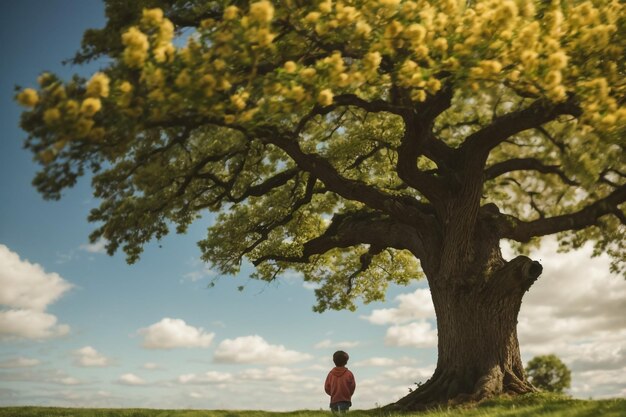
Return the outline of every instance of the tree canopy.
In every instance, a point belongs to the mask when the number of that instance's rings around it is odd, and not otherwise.
[[[532,384],[538,388],[551,392],[560,393],[571,386],[571,372],[565,364],[554,354],[533,357],[526,366],[526,372],[530,378]]]
[[[451,277],[459,275],[456,266],[471,264],[479,255],[462,236],[475,236],[483,219],[495,238],[516,241],[520,250],[542,236],[556,234],[564,251],[594,241],[596,252],[611,254],[613,271],[624,272],[626,255],[624,237],[626,95],[624,52],[626,28],[623,6],[618,0],[570,1],[485,0],[481,1],[338,0],[308,1],[106,0],[107,26],[87,31],[73,62],[78,64],[97,59],[103,68],[88,79],[63,80],[48,72],[40,74],[37,88],[18,89],[17,100],[26,107],[21,126],[29,134],[25,144],[42,166],[33,183],[45,198],[56,199],[87,172],[92,170],[94,195],[102,202],[88,218],[98,225],[90,239],[106,238],[110,255],[122,247],[129,262],[136,262],[146,241],[165,236],[173,226],[179,234],[206,211],[220,212],[206,238],[199,243],[203,258],[225,274],[235,274],[245,259],[255,265],[257,278],[270,281],[289,268],[302,272],[306,281],[319,283],[317,310],[354,308],[354,300],[381,300],[389,282],[402,283],[431,271]],[[451,257],[452,249],[463,255]]]

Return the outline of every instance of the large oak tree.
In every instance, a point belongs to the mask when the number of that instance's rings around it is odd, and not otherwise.
[[[564,251],[593,241],[597,252],[612,255],[614,271],[624,271],[624,203],[626,199],[624,46],[626,30],[623,7],[618,0],[570,1],[485,0],[481,1],[336,0],[312,1],[106,0],[107,27],[86,31],[74,64],[98,59],[103,68],[89,79],[62,80],[50,73],[41,74],[38,88],[21,89],[16,99],[27,107],[21,125],[29,135],[25,145],[43,165],[33,182],[45,198],[56,199],[86,171],[93,171],[93,190],[102,203],[89,217],[97,226],[90,239],[106,238],[111,255],[121,246],[131,263],[137,260],[146,241],[163,237],[173,225],[180,234],[204,212],[220,213],[200,246],[203,258],[225,274],[237,274],[244,259],[256,266],[255,278],[272,282],[287,269],[300,271],[306,281],[318,283],[316,310],[355,308],[355,301],[382,300],[387,285],[427,277],[438,320],[438,363],[431,379],[395,405],[406,409],[448,400],[480,399],[502,393],[526,393],[534,389],[525,377],[515,326],[523,295],[543,271],[540,264],[522,255],[506,261],[499,250],[502,239],[509,239],[521,253],[542,236],[556,234]]]

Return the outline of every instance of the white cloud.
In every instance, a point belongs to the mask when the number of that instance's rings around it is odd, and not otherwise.
[[[100,354],[97,350],[90,346],[86,346],[73,352],[75,365],[83,367],[104,367],[109,366],[111,362],[110,359]]]
[[[17,253],[11,251],[7,246],[0,244],[0,305],[7,308],[0,312],[0,338],[13,338],[42,339],[66,335],[69,331],[69,326],[62,324],[58,324],[55,316],[45,312],[46,308],[57,300],[73,286],[55,273],[47,273],[39,264],[33,264],[26,260],[22,260]]]
[[[151,362],[147,362],[142,365],[142,369],[153,370],[161,369],[161,368],[158,364]]]
[[[253,335],[223,340],[218,346],[214,354],[214,361],[220,363],[252,363],[272,365],[286,364],[304,361],[312,358],[312,355],[286,349],[283,345],[271,345],[264,340],[261,336]]]
[[[57,324],[57,317],[53,315],[40,311],[24,309],[12,309],[10,310],[0,311],[0,338],[9,338],[44,339],[62,336],[68,334],[70,330],[69,326],[65,324]]]
[[[429,289],[418,289],[411,293],[398,295],[395,299],[399,304],[397,308],[374,309],[369,316],[362,316],[362,318],[368,320],[371,324],[385,325],[390,324],[397,325],[421,319],[428,319],[435,318],[435,313]]]
[[[214,338],[215,334],[205,332],[203,328],[197,328],[186,324],[184,320],[168,318],[163,318],[162,320],[145,328],[139,330],[139,332],[144,338],[142,346],[148,349],[198,348],[197,347],[205,348],[210,346]]]
[[[408,365],[417,364],[417,359],[405,357],[399,358],[375,357],[374,357],[354,363],[353,366],[358,367],[364,367],[368,366],[373,367],[392,367],[404,365]]]
[[[334,342],[330,339],[326,339],[314,345],[314,349],[325,349],[329,348],[336,349],[348,349],[356,347],[361,343],[357,341],[352,341]]]
[[[316,379],[297,372],[290,368],[282,367],[269,367],[265,369],[247,369],[241,372],[237,376],[237,378],[242,380],[257,381],[286,382],[316,381]]]
[[[389,346],[396,346],[401,347],[410,346],[420,348],[437,347],[437,333],[430,323],[424,320],[421,321],[402,325],[392,326],[388,328],[385,338],[385,344]]]
[[[108,244],[108,240],[104,239],[105,238],[100,238],[99,240],[93,243],[91,243],[80,245],[80,249],[87,252],[92,253],[106,254],[106,245]]]
[[[424,382],[430,378],[433,374],[435,369],[434,367],[412,367],[402,366],[383,372],[383,376],[387,379],[393,380],[397,380],[409,384],[417,382]]]
[[[126,374],[121,375],[116,382],[119,384],[125,385],[136,386],[146,385],[146,381],[134,374],[130,373],[126,373]]]
[[[13,358],[5,360],[0,363],[0,368],[18,368],[33,367],[39,365],[41,362],[37,359],[33,358],[17,357],[18,358]]]
[[[222,372],[214,371],[209,371],[199,375],[194,373],[188,374],[180,375],[177,380],[180,384],[196,384],[200,385],[209,384],[218,384],[228,382],[232,380],[233,378],[231,374]]]

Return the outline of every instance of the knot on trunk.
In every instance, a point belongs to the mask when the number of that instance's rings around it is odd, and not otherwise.
[[[541,274],[543,270],[542,265],[538,262],[531,259],[525,256],[518,256],[505,264],[496,274],[499,279],[493,280],[492,285],[509,293],[519,289],[522,293],[528,291]]]

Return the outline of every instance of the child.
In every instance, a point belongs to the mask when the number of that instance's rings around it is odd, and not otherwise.
[[[325,391],[330,397],[330,407],[333,412],[347,412],[352,405],[351,398],[354,393],[356,385],[354,376],[351,371],[345,367],[348,361],[349,357],[347,353],[343,351],[336,351],[333,356],[333,361],[336,367],[331,370],[328,375],[325,382]]]

